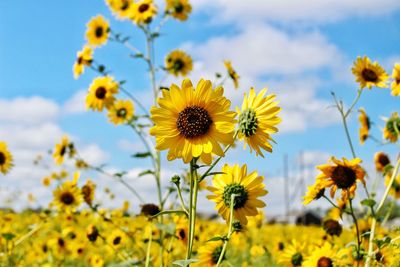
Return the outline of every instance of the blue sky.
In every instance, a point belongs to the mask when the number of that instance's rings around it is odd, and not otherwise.
[[[318,3],[304,0],[304,7],[300,8],[292,1],[250,1],[244,6],[243,1],[199,0],[194,3],[194,12],[186,24],[170,20],[163,29],[164,35],[156,42],[157,58],[160,65],[167,52],[178,47],[188,51],[195,59],[195,68],[190,76],[194,81],[202,77],[212,79],[215,71],[224,72],[222,61],[230,58],[241,76],[241,88],[236,92],[229,81],[225,84],[226,93],[238,106],[244,93],[253,85],[257,90],[267,86],[275,93],[283,108],[281,133],[275,135],[274,153],[263,159],[237,149],[227,158],[227,162],[248,163],[250,169],[257,169],[271,181],[282,181],[282,156],[286,153],[290,155],[293,184],[297,183],[298,153],[304,151],[309,168],[326,160],[329,155],[350,157],[342,126],[334,109],[328,107],[333,103],[329,91],[334,91],[349,104],[355,95],[357,87],[350,70],[352,62],[357,56],[367,55],[381,63],[390,74],[394,62],[400,62],[400,5],[393,0],[378,1],[329,1]],[[83,110],[83,93],[96,75],[88,70],[79,80],[73,80],[72,67],[76,53],[84,44],[85,23],[95,15],[102,14],[109,19],[113,30],[131,36],[131,43],[140,49],[144,46],[143,34],[129,22],[115,20],[103,1],[84,1],[72,0],[61,4],[54,1],[17,1],[5,0],[0,3],[0,114],[0,140],[5,140],[15,152],[16,166],[10,176],[3,178],[5,187],[12,190],[19,188],[38,188],[45,170],[33,171],[29,158],[50,148],[62,133],[68,133],[90,155],[94,163],[109,162],[113,168],[122,169],[140,168],[143,163],[128,158],[139,145],[131,130],[109,124],[105,115]],[[118,44],[110,42],[105,46],[95,50],[95,59],[113,70],[113,75],[119,80],[127,80],[127,88],[146,103],[151,103],[151,93],[143,62],[129,58],[129,51]],[[358,107],[364,106],[376,125],[383,125],[380,116],[387,116],[399,108],[399,99],[390,96],[389,90],[375,89],[364,92]],[[378,147],[372,142],[358,146],[357,113],[350,117],[350,127],[358,155],[363,158],[367,168],[371,163],[374,152],[380,148],[394,156],[397,150],[392,147]],[[271,183],[273,193],[267,198],[274,213],[280,213],[282,199]],[[165,163],[169,175],[182,167],[181,162]],[[46,199],[50,194],[41,188],[36,191]],[[380,138],[380,131],[375,127],[374,135]],[[167,82],[180,82],[169,77]],[[29,173],[29,184],[25,182]],[[363,3],[357,10],[357,3]]]

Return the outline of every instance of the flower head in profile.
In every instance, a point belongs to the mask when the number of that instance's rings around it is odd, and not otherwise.
[[[366,88],[370,89],[374,86],[382,88],[388,87],[387,82],[389,77],[385,70],[376,62],[372,62],[368,57],[364,56],[363,58],[359,57],[356,60],[352,69],[353,74],[356,76],[356,81],[360,84],[360,88]]]
[[[395,178],[393,182],[389,192],[394,198],[399,199],[400,199],[400,174],[398,174]],[[391,179],[391,177],[393,174],[392,172],[388,172],[385,176],[385,183],[386,187],[388,186]]]
[[[132,119],[134,114],[134,106],[131,100],[118,100],[109,108],[108,113],[109,120],[116,125],[122,124],[126,123]]]
[[[257,198],[267,195],[268,191],[264,189],[263,181],[264,177],[258,175],[256,171],[247,174],[247,165],[239,166],[240,165],[229,166],[225,164],[222,169],[223,174],[218,174],[213,177],[212,184],[213,185],[207,188],[214,194],[206,197],[216,203],[216,208],[221,216],[227,221],[229,221],[232,194],[235,194],[233,205],[233,218],[239,220],[242,225],[246,225],[248,221],[246,216],[256,216],[258,212],[257,208],[261,208],[265,207],[265,203]]]
[[[400,134],[400,118],[397,112],[393,112],[390,118],[386,119],[385,128],[384,126],[383,133],[383,138],[393,143],[397,142],[398,139]]]
[[[133,5],[133,10],[131,15],[131,19],[137,24],[149,24],[157,13],[157,8],[154,3],[153,0],[140,0],[142,1],[135,2]]]
[[[76,79],[82,74],[83,74],[85,66],[89,66],[92,64],[93,58],[93,50],[90,46],[86,45],[85,45],[82,50],[77,52],[77,57],[75,62],[73,66],[73,70],[74,78]]]
[[[169,14],[176,19],[180,20],[181,21],[185,21],[188,19],[188,15],[192,12],[192,7],[188,0],[166,0],[166,13]]]
[[[391,84],[391,94],[394,96],[400,96],[400,64],[398,63],[396,63],[393,70],[392,75],[393,80]]]
[[[202,266],[213,267],[217,265],[220,256],[223,248],[223,242],[221,241],[217,241],[213,242],[209,242],[202,246],[198,249],[198,257],[199,261],[194,263],[193,265],[196,266]]]
[[[94,47],[97,47],[103,45],[107,42],[110,30],[109,23],[103,16],[99,15],[90,20],[87,25],[86,38],[88,42],[88,44]]]
[[[151,118],[155,124],[150,130],[150,134],[156,137],[156,149],[161,150],[169,149],[167,157],[169,161],[181,157],[186,164],[194,158],[200,158],[205,164],[211,164],[212,159],[212,155],[225,156],[221,146],[232,144],[235,121],[235,113],[229,110],[230,106],[230,101],[223,96],[223,87],[218,87],[213,90],[211,81],[207,80],[200,80],[195,88],[189,79],[185,79],[182,83],[181,88],[174,84],[171,85],[170,90],[163,90],[163,96],[157,100],[159,107],[152,107],[151,112]]]
[[[167,55],[165,59],[165,67],[167,71],[175,76],[185,76],[191,71],[193,67],[192,58],[188,54],[183,51],[179,50],[174,50]]]
[[[245,95],[241,110],[237,109],[237,111],[239,118],[239,139],[244,139],[244,147],[249,144],[250,151],[255,150],[257,155],[264,156],[261,149],[272,153],[272,146],[270,142],[275,142],[270,135],[279,131],[275,126],[282,121],[277,115],[280,112],[281,108],[277,106],[278,102],[275,101],[275,95],[273,94],[265,96],[267,89],[265,88],[256,95],[255,90],[251,87],[249,95]]]
[[[313,200],[317,200],[323,196],[325,191],[325,187],[324,184],[320,183],[316,183],[313,185],[309,186],[307,192],[305,196],[303,196],[303,205],[307,205],[313,201]]]
[[[235,89],[237,89],[239,86],[239,80],[240,76],[237,73],[233,68],[231,63],[232,62],[227,60],[223,62],[227,70],[229,76],[232,81],[233,81]]]
[[[361,159],[357,158],[350,160],[345,159],[341,160],[332,157],[329,163],[317,166],[317,167],[321,172],[317,177],[316,184],[320,184],[326,188],[330,187],[330,195],[333,199],[337,189],[342,189],[342,200],[346,202],[348,198],[353,198],[355,191],[357,187],[357,180],[365,184],[365,172],[363,168],[359,165],[361,163]]]
[[[8,148],[6,143],[2,141],[0,141],[0,172],[4,174],[5,175],[7,174],[13,165],[13,157]]]
[[[378,172],[382,172],[384,171],[386,166],[390,165],[390,160],[388,155],[383,152],[377,152],[376,154],[375,152],[374,159],[375,167]]]
[[[359,131],[359,135],[360,143],[363,144],[369,136],[370,124],[370,120],[365,111],[363,108],[360,108],[359,111],[360,113],[359,118],[360,126]]]
[[[89,88],[88,94],[86,98],[86,107],[94,110],[101,111],[105,108],[110,108],[114,104],[115,98],[115,94],[117,94],[119,90],[118,84],[113,78],[109,76],[99,77],[95,78]]]
[[[133,11],[134,4],[134,0],[106,0],[106,2],[109,7],[111,11],[116,17],[116,18],[121,20],[125,19],[129,19]]]
[[[75,211],[79,207],[83,200],[81,190],[77,185],[77,181],[79,177],[79,173],[75,173],[73,181],[66,181],[55,189],[53,192],[53,201],[60,211],[71,212]]]
[[[62,138],[61,142],[55,145],[55,148],[53,153],[53,157],[57,165],[61,165],[64,161],[64,157],[67,155],[72,158],[75,154],[76,153],[75,148],[73,143],[69,141],[68,137],[65,134]]]

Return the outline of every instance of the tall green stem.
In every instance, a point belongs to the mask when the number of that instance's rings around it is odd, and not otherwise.
[[[189,233],[188,246],[187,255],[186,259],[190,259],[192,254],[193,248],[193,244],[195,233],[196,214],[197,204],[197,200],[198,188],[199,180],[197,177],[197,172],[195,168],[196,160],[197,159],[193,159],[190,163],[190,190],[191,188],[190,196],[189,217]]]
[[[350,197],[349,201],[350,207],[350,212],[353,219],[353,221],[355,225],[356,229],[357,241],[357,266],[359,265],[359,261],[358,260],[360,255],[361,243],[361,239],[358,224],[358,222],[354,212],[352,203],[352,199]]]
[[[232,234],[233,234],[233,222],[234,216],[233,218],[234,206],[234,200],[236,195],[234,194],[231,195],[230,209],[230,213],[229,226],[228,233],[225,240],[224,239],[224,244],[222,249],[216,266],[218,267],[224,258],[226,252],[227,246]]]

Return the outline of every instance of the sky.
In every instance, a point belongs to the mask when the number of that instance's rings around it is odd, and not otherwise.
[[[229,59],[241,77],[239,90],[235,90],[231,81],[224,83],[225,95],[232,100],[232,108],[241,104],[244,93],[253,87],[258,91],[265,87],[275,94],[282,108],[280,130],[275,136],[274,152],[261,159],[238,145],[222,162],[248,164],[249,170],[256,170],[265,177],[266,187],[270,192],[264,199],[267,204],[265,212],[271,215],[282,215],[284,211],[282,158],[287,154],[289,158],[291,205],[292,210],[301,210],[301,194],[305,189],[305,185],[313,182],[316,173],[315,166],[325,162],[330,156],[352,157],[337,110],[332,105],[332,90],[348,105],[354,99],[358,87],[351,72],[352,63],[357,57],[366,55],[379,62],[390,73],[395,62],[400,62],[400,2],[395,0],[326,0],[322,1],[306,0],[247,0],[192,0],[193,12],[187,22],[168,21],[155,45],[157,63],[161,65],[166,54],[173,49],[179,48],[189,53],[194,59],[194,69],[189,76],[195,83],[201,78],[213,80],[216,72],[224,73],[223,60]],[[30,207],[45,206],[51,199],[51,189],[41,186],[41,180],[51,170],[31,164],[37,154],[45,155],[64,134],[68,134],[77,145],[78,150],[90,163],[99,165],[107,162],[108,171],[128,171],[127,180],[150,201],[156,201],[153,179],[148,175],[137,180],[137,174],[147,167],[147,160],[133,160],[130,155],[143,149],[138,139],[127,127],[110,125],[105,114],[86,111],[84,104],[86,90],[96,75],[88,69],[77,81],[72,76],[72,66],[77,52],[85,43],[84,35],[87,22],[98,13],[109,19],[112,30],[130,36],[130,42],[140,50],[144,49],[144,36],[132,23],[115,19],[103,1],[86,1],[72,0],[62,3],[48,0],[36,1],[22,1],[2,0],[0,5],[0,140],[7,142],[15,158],[15,166],[9,175],[0,178],[0,204],[20,208],[27,205],[27,193],[33,193],[38,201]],[[106,46],[96,49],[94,54],[95,60],[105,65],[117,80],[127,80],[126,87],[148,108],[152,103],[152,95],[145,65],[142,61],[129,57],[130,51],[118,43],[108,42]],[[382,118],[399,109],[399,98],[390,97],[390,90],[373,88],[364,92],[356,108],[364,107],[373,122],[372,135],[381,139]],[[89,177],[99,185],[98,198],[104,206],[112,207],[119,206],[126,199],[131,201],[133,210],[137,210],[139,204],[124,187],[108,178],[89,172],[82,174],[82,181]],[[355,111],[350,117],[349,125],[357,155],[363,159],[363,166],[375,177],[372,165],[374,151],[386,151],[393,160],[399,148],[388,146],[379,146],[370,140],[361,147],[358,142],[358,115]],[[181,161],[167,162],[163,153],[163,188],[169,186],[169,177],[181,173],[184,166]],[[206,200],[204,191],[200,196],[199,210],[209,212],[214,206]],[[111,201],[101,189],[109,186],[117,198]],[[162,85],[181,82],[181,78],[166,77]],[[163,1],[157,1],[159,10],[163,10]],[[14,202],[2,204],[9,198]],[[325,205],[316,203],[311,208]]]

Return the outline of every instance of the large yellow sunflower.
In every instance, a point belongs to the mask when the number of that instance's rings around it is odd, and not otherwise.
[[[262,89],[258,95],[255,94],[255,89],[251,87],[248,98],[246,94],[245,95],[241,110],[237,108],[237,112],[239,116],[239,139],[244,139],[244,147],[248,144],[250,148],[250,151],[255,150],[257,155],[263,156],[261,149],[264,149],[265,151],[272,152],[272,146],[270,141],[274,142],[270,135],[279,131],[275,126],[282,121],[277,115],[280,111],[282,109],[276,105],[278,104],[275,100],[275,95],[273,94],[264,97],[267,91],[267,88]]]
[[[317,177],[317,184],[321,184],[326,188],[331,187],[330,194],[333,199],[335,194],[338,188],[342,190],[342,200],[345,201],[349,198],[354,197],[354,193],[357,187],[357,180],[365,184],[364,175],[365,177],[365,172],[363,168],[359,165],[361,163],[361,159],[355,158],[349,161],[344,157],[342,161],[333,157],[330,159],[330,163],[317,166],[317,168],[322,172]]]
[[[366,87],[370,89],[374,86],[382,88],[387,88],[387,82],[389,76],[383,68],[376,62],[372,62],[368,57],[364,56],[363,58],[359,57],[356,60],[352,69],[353,74],[356,76],[356,80],[360,85],[361,89]]]
[[[133,118],[134,112],[134,106],[131,100],[119,100],[115,102],[113,106],[109,108],[108,116],[110,121],[116,125],[126,123]]]
[[[211,164],[213,154],[220,156],[225,156],[220,144],[227,145],[232,144],[235,121],[235,113],[229,110],[231,102],[223,96],[223,87],[218,87],[213,90],[211,81],[207,80],[200,80],[195,89],[189,79],[185,79],[182,83],[182,89],[173,83],[169,90],[163,90],[163,97],[158,99],[159,107],[152,107],[151,112],[151,118],[155,125],[150,130],[150,134],[156,137],[156,149],[161,150],[169,149],[167,157],[169,161],[181,157],[186,164],[194,158],[200,158],[205,164]]]
[[[134,5],[134,1],[132,0],[106,0],[107,5],[108,5],[112,12],[116,17],[116,18],[121,20],[125,19],[129,19],[129,18],[132,14]]]
[[[134,2],[133,11],[131,17],[132,20],[137,24],[147,24],[151,22],[153,18],[157,13],[157,8],[153,2],[153,0],[143,0],[135,3]]]
[[[313,248],[311,253],[306,259],[303,263],[302,266],[307,267],[330,267],[337,266],[339,261],[337,254],[339,249],[328,242],[326,242],[320,247]]]
[[[83,200],[81,192],[77,185],[77,174],[75,174],[75,177],[73,181],[67,181],[65,182],[61,185],[56,188],[53,192],[54,199],[53,201],[60,211],[62,211],[69,212],[74,211],[79,207]]]
[[[278,255],[278,263],[283,264],[283,266],[292,267],[298,267],[302,266],[304,260],[307,255],[306,245],[303,241],[302,243],[295,241],[297,240],[292,240],[291,243],[286,246],[285,247],[283,251]]]
[[[264,177],[258,175],[256,171],[247,174],[247,165],[239,166],[238,164],[231,167],[225,164],[220,171],[225,174],[218,174],[214,176],[212,182],[214,184],[207,189],[215,194],[206,197],[216,203],[216,208],[223,218],[228,222],[230,214],[231,195],[235,193],[234,206],[234,212],[233,217],[239,220],[242,225],[246,225],[248,221],[246,217],[249,216],[256,216],[258,212],[257,208],[265,207],[265,203],[257,198],[267,194],[268,192],[264,187],[263,181]]]
[[[2,141],[0,141],[0,172],[4,174],[4,175],[7,174],[13,165],[13,159],[12,155],[9,151],[6,143]]]
[[[360,107],[359,112],[360,112],[359,119],[360,124],[359,135],[360,143],[363,144],[364,144],[365,140],[369,137],[370,123],[369,117],[367,115],[364,109]]]
[[[234,84],[235,89],[237,89],[239,86],[239,78],[240,78],[236,71],[234,70],[232,66],[231,61],[226,60],[225,62],[224,60],[224,64],[227,70],[229,76],[232,80]]]
[[[224,244],[220,241],[215,241],[217,242],[208,242],[203,246],[201,246],[198,250],[198,260],[200,260],[192,265],[197,266],[203,266],[212,267],[217,265],[215,264],[217,264],[222,251],[223,245]]]
[[[383,138],[393,143],[397,142],[398,138],[400,134],[400,118],[397,112],[393,112],[390,118],[387,119],[386,122],[385,126],[383,130]]]
[[[89,88],[88,94],[86,98],[86,104],[87,108],[90,108],[94,110],[102,111],[104,107],[109,108],[112,106],[115,100],[115,96],[114,95],[118,93],[118,83],[114,81],[112,77],[107,76],[105,77],[99,77],[95,78]]]
[[[53,153],[53,157],[57,165],[61,165],[64,161],[64,158],[67,154],[72,157],[75,153],[75,151],[73,143],[69,141],[68,137],[65,134],[62,138],[61,142],[55,145],[55,148]]]
[[[84,71],[84,67],[86,66],[90,66],[93,60],[93,50],[90,46],[86,45],[85,45],[81,51],[78,51],[77,56],[77,58],[73,66],[73,70],[74,78],[77,79]]]
[[[87,24],[86,38],[89,44],[90,45],[94,47],[100,46],[106,43],[107,42],[110,30],[109,24],[107,20],[101,15],[98,15],[90,20]]]
[[[192,58],[186,53],[180,50],[174,50],[167,55],[165,59],[165,63],[167,71],[175,76],[185,76],[191,71],[193,67]]]
[[[391,94],[394,96],[400,96],[400,64],[398,63],[396,63],[393,70],[392,75],[393,80],[391,86]]]
[[[171,15],[173,17],[181,21],[183,21],[187,20],[188,16],[191,12],[192,11],[192,7],[189,2],[188,0],[166,0],[166,13]]]

